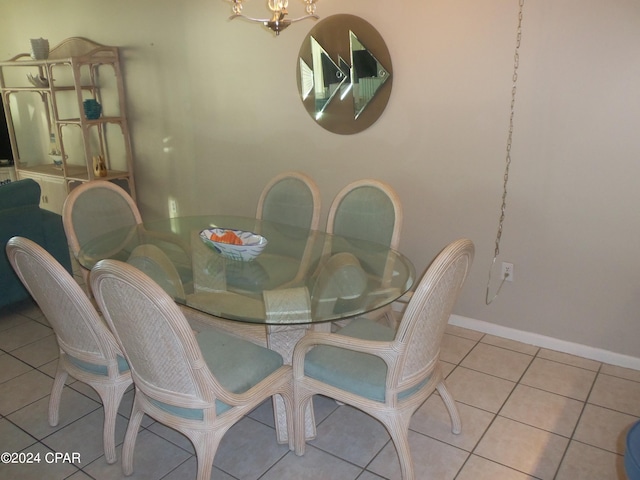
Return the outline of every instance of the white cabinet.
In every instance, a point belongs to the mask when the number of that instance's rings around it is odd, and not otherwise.
[[[33,60],[27,52],[0,63],[0,89],[9,131],[10,140],[18,178],[32,178],[39,182],[43,191],[43,207],[61,214],[62,204],[72,185],[82,182],[98,180],[111,180],[127,187],[135,200],[132,151],[126,112],[126,103],[118,48],[99,44],[83,38],[74,37],[65,40],[51,50],[47,60]],[[107,168],[106,177],[94,174],[93,162],[96,157],[102,157]],[[100,104],[100,111],[96,116],[85,110],[86,100]]]
[[[67,195],[67,188],[64,178],[57,176],[53,176],[32,171],[18,170],[19,179],[31,178],[39,184],[41,188],[41,197],[40,206],[45,209],[49,210],[56,213],[61,213],[63,205]]]
[[[12,181],[16,180],[15,172],[12,166],[7,166],[5,167],[0,167],[0,184],[4,183],[2,182]]]

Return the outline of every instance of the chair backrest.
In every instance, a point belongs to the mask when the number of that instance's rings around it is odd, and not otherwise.
[[[117,372],[117,355],[121,355],[114,338],[81,287],[65,269],[43,248],[31,240],[21,237],[12,237],[6,247],[8,258],[16,273],[39,306],[55,333],[60,349],[70,356],[82,361],[107,367],[109,374]]]
[[[178,407],[204,409],[215,412],[215,397],[221,388],[206,365],[192,330],[183,314],[172,298],[148,276],[133,266],[114,260],[102,260],[91,270],[91,287],[105,318],[129,364],[134,383],[147,397]]]
[[[344,187],[335,197],[329,209],[326,232],[379,243],[397,249],[399,244],[403,218],[402,207],[399,197],[391,186],[381,181],[370,179],[363,179],[351,183]]]
[[[356,299],[362,295],[367,285],[367,276],[356,257],[347,252],[341,252],[331,256],[321,263],[318,270],[312,279],[309,288],[311,295],[311,306],[313,315],[317,317],[330,318],[334,313],[335,304],[341,299],[350,300]]]
[[[133,199],[124,189],[109,181],[93,181],[83,183],[72,190],[65,200],[63,207],[63,223],[69,246],[73,254],[77,257],[81,245],[103,234],[121,227],[133,226],[142,223],[141,215]]]
[[[397,331],[395,341],[401,358],[396,372],[399,391],[417,379],[421,379],[428,375],[439,360],[440,344],[451,313],[470,269],[475,252],[473,243],[467,239],[461,239],[453,242],[443,249],[433,261],[423,276],[406,308]]]
[[[308,229],[317,230],[321,208],[321,202],[319,190],[314,180],[305,174],[298,172],[285,172],[273,178],[264,188],[259,199],[257,207],[256,218]]]
[[[185,291],[179,274],[175,266],[166,254],[158,246],[151,244],[142,244],[134,248],[126,262],[134,266],[146,274],[151,278],[175,299],[185,299]]]

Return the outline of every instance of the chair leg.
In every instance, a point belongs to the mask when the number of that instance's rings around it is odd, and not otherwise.
[[[131,415],[125,436],[122,452],[122,458],[123,472],[126,477],[133,473],[133,457],[137,435],[144,415],[143,411],[139,406],[137,400],[134,399],[134,402]]]
[[[401,476],[402,480],[415,480],[415,476],[413,462],[408,439],[409,422],[411,417],[409,414],[407,420],[399,416],[395,416],[390,419],[383,421],[391,437],[391,439],[396,449],[399,460],[401,471]]]
[[[293,421],[294,427],[294,439],[295,453],[298,457],[304,455],[306,444],[306,434],[305,415],[308,403],[312,400],[312,395],[308,393],[299,391],[299,389],[294,389]]]
[[[207,432],[201,435],[198,435],[196,439],[190,438],[193,444],[196,453],[197,467],[197,480],[210,480],[214,461],[218,446],[225,432]]]
[[[116,463],[117,458],[115,448],[115,427],[118,409],[123,395],[129,385],[128,383],[123,383],[118,385],[100,386],[91,385],[98,392],[103,404],[104,415],[103,438],[103,443],[105,454],[105,458],[108,464]]]
[[[57,369],[50,396],[48,418],[50,427],[57,426],[59,421],[59,410],[63,388],[67,378],[68,374],[59,361],[58,362]]]
[[[295,440],[296,435],[294,425],[294,413],[295,411],[293,393],[293,388],[289,387],[286,391],[281,392],[278,394],[283,401],[285,412],[288,446],[291,451],[295,450]],[[275,396],[271,397],[275,400]]]
[[[458,408],[443,379],[436,387],[449,413],[452,425],[452,433],[456,434],[460,434],[462,426]]]

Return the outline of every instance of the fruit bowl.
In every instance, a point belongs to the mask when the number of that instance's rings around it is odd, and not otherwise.
[[[248,262],[254,260],[264,249],[268,243],[267,239],[261,235],[249,231],[221,228],[204,229],[200,232],[200,236],[203,242],[221,255],[229,259]]]

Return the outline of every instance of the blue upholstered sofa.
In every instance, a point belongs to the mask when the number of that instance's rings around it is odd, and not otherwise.
[[[30,297],[28,293],[13,270],[7,258],[5,249],[7,241],[14,236],[22,236],[30,239],[39,244],[55,257],[67,270],[71,273],[71,263],[67,241],[62,222],[61,216],[39,207],[41,192],[39,184],[30,178],[5,184],[0,186],[0,308]]]
[[[640,420],[632,426],[627,435],[626,440],[626,450],[624,456],[624,463],[626,472],[629,480],[640,480]]]

